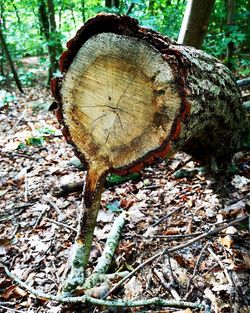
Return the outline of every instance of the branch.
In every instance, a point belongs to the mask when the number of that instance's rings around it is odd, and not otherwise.
[[[178,245],[175,247],[169,249],[165,249],[162,251],[154,255],[150,258],[145,261],[135,268],[128,276],[124,278],[113,287],[104,297],[104,299],[111,294],[121,286],[123,285],[125,281],[130,278],[138,271],[142,268],[149,264],[159,257],[163,255],[167,252],[168,253],[174,252],[178,250],[180,250],[200,240],[211,236],[214,235],[230,226],[234,225],[241,222],[249,217],[248,214],[247,216],[241,217],[230,222],[223,226],[221,226],[210,231],[206,233],[192,239],[182,244]]]
[[[158,297],[153,298],[149,299],[139,300],[106,300],[98,299],[85,295],[78,297],[65,297],[50,295],[43,292],[35,289],[31,287],[11,273],[5,265],[4,268],[7,275],[11,278],[19,285],[37,297],[46,300],[51,301],[56,301],[62,303],[86,303],[96,305],[112,307],[132,307],[153,305],[162,306],[181,308],[196,308],[201,309],[205,307],[203,304],[183,301],[167,300],[162,299]]]
[[[239,88],[240,87],[245,87],[250,85],[250,78],[244,78],[246,79],[241,79],[236,81],[236,82]]]
[[[101,257],[99,259],[97,264],[92,273],[85,282],[83,286],[84,289],[89,289],[95,286],[100,280],[101,279],[103,279],[103,274],[106,274],[110,265],[121,235],[121,232],[126,220],[126,213],[122,212],[115,221],[107,239],[104,250]]]

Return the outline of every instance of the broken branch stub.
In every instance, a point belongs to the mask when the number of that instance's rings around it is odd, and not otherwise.
[[[183,150],[201,159],[207,159],[214,157],[221,159],[228,157],[241,146],[247,127],[245,112],[241,106],[240,94],[229,70],[214,58],[199,50],[178,44],[154,31],[140,27],[135,19],[129,17],[110,14],[100,14],[86,22],[73,39],[68,42],[67,49],[60,58],[60,67],[63,77],[53,79],[51,84],[52,92],[58,105],[56,114],[63,127],[63,132],[67,140],[74,146],[76,153],[88,170],[84,195],[85,205],[82,220],[89,227],[93,227],[98,209],[98,198],[101,194],[100,190],[103,185],[103,178],[108,173],[126,174],[138,171],[147,165],[165,157],[172,151]],[[81,236],[85,237],[87,230],[81,231]],[[88,242],[92,236],[88,230]]]

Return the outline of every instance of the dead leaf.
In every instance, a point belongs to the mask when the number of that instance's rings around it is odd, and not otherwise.
[[[27,296],[25,295],[28,293],[19,287],[15,285],[13,285],[9,286],[2,294],[2,297],[6,300],[8,300],[10,298],[15,298]]]
[[[240,189],[241,189],[249,184],[250,184],[250,179],[246,178],[245,176],[235,175],[231,183],[235,188]]]
[[[225,237],[221,238],[219,238],[219,242],[224,246],[227,248],[231,248],[232,242],[233,244],[233,238],[232,240],[231,236],[227,235]]]
[[[242,256],[245,263],[247,269],[250,269],[250,254],[248,253],[249,254],[245,253],[242,253]]]
[[[180,266],[185,268],[186,262],[185,263],[185,258],[181,255],[175,255],[174,258],[176,261]]]
[[[169,228],[163,232],[163,235],[173,235],[180,234],[181,229],[176,227],[171,227]]]
[[[226,228],[226,232],[225,230],[226,234],[230,235],[228,234],[237,234],[238,232],[238,230],[233,226],[228,226],[230,227]]]
[[[127,299],[133,299],[137,297],[143,290],[141,282],[135,277],[137,276],[133,276],[128,282],[128,283],[125,284],[124,288],[124,292]]]
[[[190,309],[188,308],[184,310],[175,311],[175,313],[190,313],[194,312]]]
[[[135,204],[131,206],[128,212],[129,212],[129,220],[133,221],[133,223],[137,223],[141,221],[145,220],[145,216],[140,210],[141,206],[137,203],[135,203]]]
[[[102,299],[107,293],[111,288],[111,283],[108,281],[106,281],[99,286],[86,290],[85,293],[87,295],[97,299]],[[77,292],[76,295],[78,295]]]
[[[153,226],[149,226],[146,231],[146,232],[142,235],[146,238],[152,237],[157,234],[158,230],[158,226],[154,227]]]
[[[20,143],[20,141],[13,141],[15,142],[10,142],[6,144],[3,150],[4,151],[15,151],[18,147]]]
[[[122,199],[120,203],[121,208],[127,209],[131,207],[135,202],[135,199],[130,198],[128,199]]]
[[[97,218],[97,222],[101,221],[102,222],[110,222],[112,221],[114,216],[114,212],[113,212],[110,210],[101,210],[103,209],[99,210]]]

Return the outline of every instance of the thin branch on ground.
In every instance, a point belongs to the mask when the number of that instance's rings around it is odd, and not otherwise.
[[[25,109],[19,118],[14,125],[10,130],[5,139],[7,139],[9,136],[10,138],[10,136],[14,131],[20,122],[24,117],[26,113],[26,109]]]
[[[168,283],[167,282],[162,272],[161,272],[154,268],[153,271],[155,274],[159,279],[163,287],[171,294],[173,298],[177,300],[181,300],[181,298],[177,292],[172,286],[172,282]]]
[[[189,295],[189,292],[190,286],[193,280],[196,275],[200,265],[204,251],[208,248],[206,247],[211,243],[207,242],[203,247],[201,250],[200,254],[199,255],[196,263],[195,266],[193,273],[188,282],[187,287],[187,293],[185,297],[185,299],[187,299]]]
[[[43,200],[47,202],[56,212],[58,214],[58,218],[57,218],[59,222],[60,222],[65,219],[65,217],[61,210],[59,208],[54,202],[55,201],[53,201],[46,196],[43,196]]]
[[[177,251],[182,249],[193,244],[194,243],[199,241],[203,239],[214,235],[230,226],[237,224],[243,221],[248,218],[249,218],[248,214],[247,216],[241,217],[230,222],[225,222],[226,224],[222,226],[218,227],[188,241],[175,247],[168,249],[169,253]],[[166,249],[164,249],[164,250],[154,255],[150,258],[136,267],[130,274],[119,282],[105,295],[104,299],[114,292],[116,290],[119,288],[130,278],[137,272],[142,268],[154,261],[156,259],[163,255],[164,255]]]
[[[198,236],[204,233],[200,232],[197,232],[195,233],[190,234],[186,234],[168,235],[159,235],[149,236],[145,238],[145,235],[136,234],[126,235],[122,236],[125,238],[131,238],[135,237],[142,238],[144,240],[161,239],[165,239],[169,241],[177,240],[180,239],[185,238]]]
[[[86,280],[83,286],[84,289],[89,289],[94,287],[99,281],[99,275],[100,277],[106,274],[109,268],[113,258],[116,249],[119,242],[122,230],[126,220],[126,213],[124,210],[117,218],[114,222],[111,230],[109,234],[106,242],[105,247],[101,256],[98,260],[98,262],[94,269],[92,274]]]
[[[154,227],[161,223],[162,222],[166,219],[173,215],[173,214],[177,212],[183,208],[183,206],[181,206],[175,209],[171,212],[165,215],[153,224],[152,227]]]
[[[40,223],[43,218],[46,214],[48,212],[49,208],[45,206],[42,210],[38,217],[34,227],[36,228]]]
[[[210,246],[208,249],[207,249],[216,262],[218,262],[218,263],[222,269],[227,279],[229,284],[232,286],[234,285],[232,280],[230,276],[228,271],[220,259],[214,252]]]
[[[175,279],[171,263],[169,251],[167,250],[165,250],[165,255],[166,253],[169,268],[170,276],[170,282],[173,286],[175,282]]]
[[[158,297],[149,299],[139,300],[108,300],[98,299],[85,295],[77,297],[64,297],[52,295],[47,294],[41,291],[35,289],[31,287],[11,273],[5,265],[4,268],[7,275],[11,278],[19,285],[37,297],[41,299],[52,301],[56,301],[60,303],[87,303],[95,305],[105,306],[112,307],[133,307],[153,305],[180,308],[186,308],[202,309],[206,306],[200,303],[186,302],[187,301],[165,300]]]
[[[27,174],[27,169],[26,167],[25,174],[25,178],[24,182],[25,186],[24,195],[24,200],[27,204],[28,200],[29,202],[28,198],[29,190],[29,186]]]
[[[4,309],[5,310],[9,310],[13,312],[20,313],[25,313],[25,311],[21,310],[23,311],[19,310],[5,306],[5,305],[0,304],[0,307]]]
[[[71,231],[75,232],[78,231],[74,228],[68,225],[61,222],[59,222],[49,218],[45,218],[46,220],[62,228],[64,228]]]

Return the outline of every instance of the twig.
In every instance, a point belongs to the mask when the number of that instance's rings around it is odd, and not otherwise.
[[[72,193],[78,192],[82,192],[84,184],[84,181],[79,181],[71,183],[62,185],[58,188],[53,191],[53,193],[56,197],[65,196]]]
[[[142,238],[146,240],[159,239],[157,238],[163,239],[167,239],[165,240],[172,241],[178,239],[180,239],[190,237],[194,237],[203,234],[202,232],[195,232],[197,233],[187,234],[169,235],[158,235],[150,236],[146,238],[145,237],[144,235],[134,234],[122,236],[125,238],[129,238],[134,237]]]
[[[162,299],[157,297],[149,299],[139,300],[109,300],[97,299],[86,295],[75,297],[64,297],[52,295],[47,294],[39,290],[34,289],[22,281],[10,272],[6,266],[4,266],[5,271],[7,275],[11,278],[18,284],[37,297],[43,299],[60,302],[61,303],[87,303],[95,305],[105,306],[112,307],[132,307],[153,305],[162,306],[174,307],[179,308],[197,308],[201,309],[205,307],[203,304],[183,301],[169,300]]]
[[[23,118],[24,117],[26,113],[26,109],[25,109],[19,118],[9,132],[9,133],[6,137],[6,138],[10,136],[16,128],[17,126]]]
[[[200,264],[202,257],[203,254],[209,244],[209,242],[205,244],[206,245],[202,247],[204,248],[202,248],[196,263],[195,266],[193,273],[188,282],[187,289],[187,293],[185,297],[186,300],[189,294],[189,289],[191,284],[193,280],[196,275],[197,272],[200,265]]]
[[[29,189],[28,180],[27,174],[27,170],[26,168],[25,174],[25,178],[24,182],[25,186],[24,196],[24,200],[27,204],[28,200],[28,187]]]
[[[58,226],[74,232],[76,232],[78,231],[74,228],[64,223],[56,221],[52,219],[46,217],[45,219],[50,222]]]
[[[165,250],[165,254],[166,254],[169,267],[170,275],[170,283],[173,284],[174,284],[175,280],[172,267],[170,259],[170,255],[168,250],[166,248]]]
[[[156,222],[151,226],[154,227],[156,226],[163,221],[171,216],[178,211],[184,207],[182,206],[180,207],[179,207],[174,210],[161,218]]]
[[[45,196],[43,196],[43,199],[55,210],[58,215],[58,221],[60,222],[65,219],[65,217],[61,210],[58,207],[52,200]]]
[[[211,248],[210,246],[207,250],[208,250],[211,255],[214,259],[215,260],[216,260],[224,272],[225,275],[230,285],[232,286],[234,285],[230,276],[227,269],[225,267],[219,257],[215,254]]]
[[[214,235],[232,225],[234,225],[247,219],[250,216],[246,215],[248,216],[241,217],[230,222],[223,226],[221,226],[201,235],[190,240],[185,243],[178,245],[175,247],[168,249],[168,253],[174,252],[178,250],[180,250],[200,240],[211,236]],[[125,281],[130,278],[138,271],[142,268],[149,264],[156,259],[165,253],[165,248],[164,250],[154,255],[138,266],[126,277],[117,283],[105,296],[105,298],[115,291],[116,290],[121,286],[122,286]]]
[[[172,295],[174,299],[179,300],[181,300],[181,298],[175,289],[170,285],[172,285],[171,281],[170,283],[167,283],[163,274],[164,273],[162,273],[156,269],[153,269],[154,272],[159,279],[164,288]]]
[[[36,228],[40,223],[45,214],[46,214],[48,210],[47,206],[46,208],[45,206],[39,215],[36,222],[34,227]]]
[[[14,312],[21,313],[25,313],[25,311],[23,311],[19,310],[4,306],[5,305],[0,304],[0,307],[6,310],[8,310]]]

